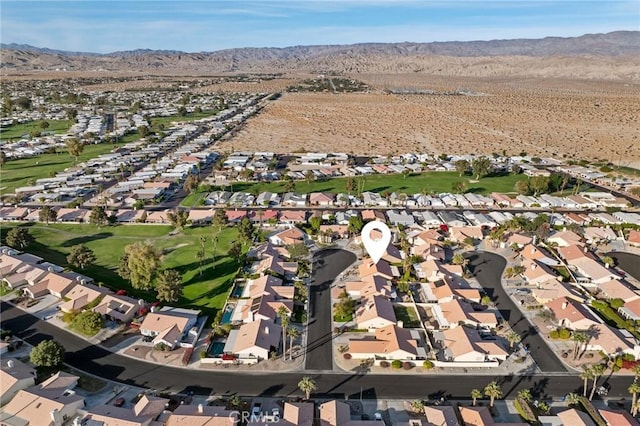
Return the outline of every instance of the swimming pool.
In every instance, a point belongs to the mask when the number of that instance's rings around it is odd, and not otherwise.
[[[224,351],[225,343],[223,342],[212,342],[209,349],[209,354],[214,357],[220,356]]]
[[[231,295],[232,298],[239,298],[242,296],[246,283],[242,282],[237,282],[233,291]]]
[[[235,305],[228,305],[230,304],[226,305],[226,306],[221,319],[221,324],[226,324],[231,322],[232,315],[235,307]]]

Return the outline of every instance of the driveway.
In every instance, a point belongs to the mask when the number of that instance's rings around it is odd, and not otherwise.
[[[619,268],[630,275],[635,279],[640,281],[640,256],[636,254],[625,252],[611,252],[606,254],[615,260]]]
[[[333,370],[332,353],[332,342],[333,332],[332,328],[331,285],[338,275],[356,260],[356,256],[351,252],[338,249],[326,249],[315,253],[313,260],[313,272],[309,295],[309,322],[307,336],[306,363],[306,370]]]
[[[488,252],[475,252],[467,255],[469,262],[468,268],[494,302],[502,316],[521,337],[523,345],[529,345],[531,355],[542,372],[564,372],[568,370],[544,340],[535,328],[521,312],[512,299],[507,295],[502,286],[501,281],[502,273],[506,265],[506,259],[499,255]]]

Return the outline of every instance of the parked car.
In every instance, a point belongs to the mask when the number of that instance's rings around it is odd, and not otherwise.
[[[251,413],[252,416],[257,417],[260,415],[261,411],[261,403],[255,403],[253,407]]]
[[[125,401],[125,399],[121,397],[121,398],[116,399],[113,405],[117,407],[122,407],[124,405]]]

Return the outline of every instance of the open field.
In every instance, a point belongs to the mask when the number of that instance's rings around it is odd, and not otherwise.
[[[28,135],[33,130],[60,133],[66,132],[71,127],[71,122],[67,120],[47,120],[49,127],[45,129],[41,129],[39,120],[20,124],[16,124],[5,128],[0,134],[0,140],[5,141],[14,139],[18,139],[22,136],[26,134]]]
[[[365,177],[364,191],[368,191],[381,193],[388,192],[403,192],[408,194],[453,192],[452,186],[461,180],[467,184],[466,192],[488,194],[492,192],[515,193],[515,185],[517,181],[528,179],[523,174],[517,175],[510,174],[506,175],[485,177],[478,181],[471,180],[469,176],[460,177],[457,172],[427,172],[416,174],[405,177],[399,174],[381,175],[370,175]],[[296,181],[296,192],[308,193],[313,192],[346,193],[346,182],[348,178],[336,178],[332,179],[308,182],[304,181]],[[224,190],[243,191],[255,194],[265,191],[280,193],[285,193],[285,182],[257,182],[255,183],[235,183],[231,187],[227,186]],[[208,193],[208,188],[201,187],[198,191],[187,196],[181,205],[190,207]]]
[[[96,253],[97,263],[81,272],[112,289],[125,289],[134,297],[141,297],[149,301],[155,300],[155,293],[132,289],[129,282],[121,278],[117,273],[118,262],[124,253],[124,247],[137,241],[149,241],[164,253],[162,264],[162,269],[177,269],[182,275],[184,286],[184,297],[174,305],[201,309],[211,314],[222,307],[232,286],[232,281],[239,268],[238,261],[225,255],[231,244],[237,237],[237,231],[233,228],[224,228],[218,236],[215,267],[212,262],[213,247],[211,239],[215,230],[211,227],[188,228],[176,235],[170,235],[172,228],[168,226],[142,225],[123,225],[98,228],[87,224],[52,224],[48,225],[32,224],[26,226],[36,241],[25,250],[61,266],[67,266],[66,257],[74,245],[85,244]],[[207,237],[205,248],[207,266],[202,268],[202,274],[196,254],[200,247],[200,236]],[[10,228],[16,225],[3,225],[1,230],[2,240]]]
[[[626,166],[640,161],[640,122],[637,118],[637,100],[640,95],[640,84],[622,82],[498,77],[492,78],[450,77],[419,74],[351,75],[376,89],[376,93],[343,94],[313,93],[286,93],[277,101],[271,103],[233,138],[220,143],[220,151],[274,151],[282,153],[297,151],[346,152],[365,155],[413,152],[448,153],[497,153],[518,154],[523,151],[531,155],[597,159]],[[399,89],[430,90],[443,93],[462,90],[475,95],[427,94],[386,94],[382,91]]]
[[[27,158],[8,161],[1,169],[0,194],[14,193],[15,188],[28,185],[31,181],[35,182],[36,179],[49,177],[56,173],[74,165],[74,158],[65,151],[54,154],[44,154],[34,157]],[[78,160],[80,162],[90,159],[109,152],[120,144],[106,144],[85,145],[84,149]]]

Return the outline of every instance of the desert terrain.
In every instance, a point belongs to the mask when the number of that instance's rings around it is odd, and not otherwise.
[[[411,151],[450,154],[504,152],[514,155],[524,151],[532,155],[596,159],[627,165],[640,161],[640,131],[639,84],[604,81],[536,78],[431,76],[422,74],[365,74],[349,76],[366,82],[372,89],[370,93],[337,94],[329,93],[287,93],[267,107],[232,138],[221,143],[221,151],[246,150],[269,150],[278,152],[307,151],[339,151],[357,154],[391,154]],[[431,90],[441,93],[463,90],[474,95],[430,94],[388,94],[388,90]]]

